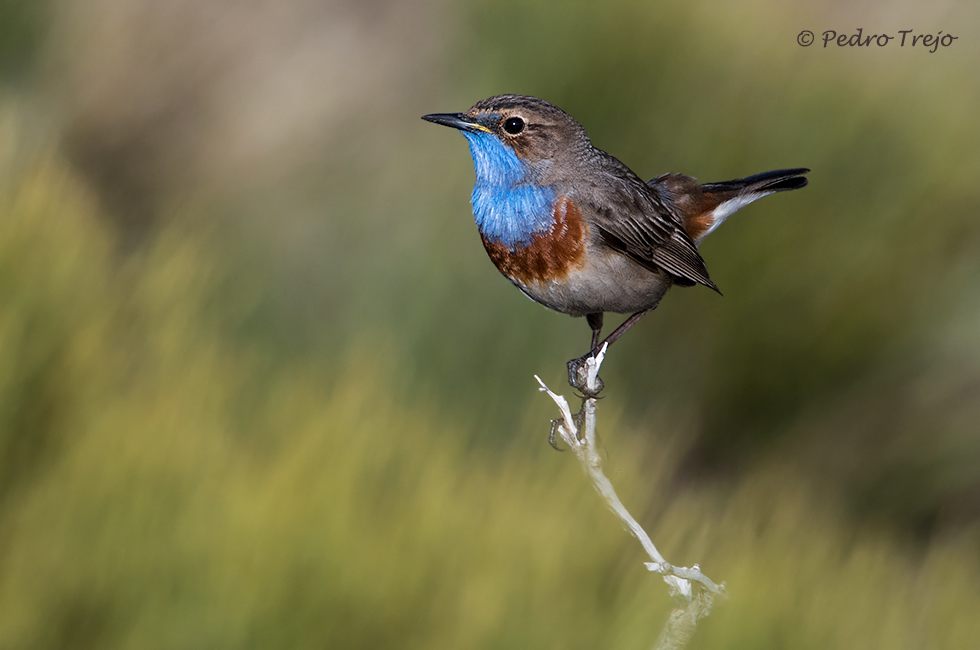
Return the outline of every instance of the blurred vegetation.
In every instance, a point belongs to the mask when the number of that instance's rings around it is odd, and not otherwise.
[[[599,414],[613,481],[671,562],[700,564],[732,594],[697,631],[695,648],[975,648],[980,633],[980,284],[980,88],[972,77],[980,46],[965,34],[945,52],[799,48],[796,33],[865,25],[865,31],[951,31],[976,22],[980,9],[965,2],[921,10],[874,6],[799,9],[761,0],[727,8],[702,1],[664,7],[627,0],[611,3],[424,2],[156,3],[147,0],[29,3],[0,4],[0,429],[0,648],[213,647],[650,647],[671,604],[661,583],[642,572],[640,550],[603,510],[573,462],[544,444],[552,408],[535,390],[532,372],[560,387],[566,358],[580,354],[589,337],[585,323],[545,311],[522,298],[487,262],[469,215],[470,163],[462,138],[418,120],[424,112],[461,110],[495,92],[527,92],[553,101],[584,122],[595,142],[647,177],[675,170],[718,181],[778,167],[810,166],[811,187],[754,204],[709,238],[701,249],[725,296],[679,289],[613,349],[602,373],[609,389]]]
[[[32,79],[39,51],[42,47],[45,25],[50,21],[49,2],[45,0],[28,1],[22,0],[0,0],[0,81],[15,84],[28,82]]]

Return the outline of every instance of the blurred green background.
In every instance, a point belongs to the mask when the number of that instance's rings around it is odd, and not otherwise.
[[[879,2],[802,7],[766,0],[734,4],[637,2],[272,1],[2,0],[0,15],[0,648],[644,648],[652,645],[671,606],[664,584],[643,572],[641,550],[594,496],[571,455],[553,453],[546,441],[553,405],[536,391],[533,373],[562,388],[565,360],[585,351],[588,326],[530,303],[497,274],[482,250],[468,207],[473,171],[463,138],[418,119],[423,113],[459,111],[494,93],[538,95],[566,109],[608,150],[646,178],[674,170],[715,182],[782,167],[812,167],[808,189],[767,199],[738,214],[700,247],[724,298],[703,289],[676,289],[607,358],[600,428],[611,479],[671,562],[700,565],[731,594],[698,629],[696,648],[976,648],[980,642],[980,94],[980,5],[963,0],[928,6]],[[959,39],[933,53],[922,47],[821,48],[822,31],[855,32],[952,33]],[[818,36],[808,49],[795,39],[806,28]]]

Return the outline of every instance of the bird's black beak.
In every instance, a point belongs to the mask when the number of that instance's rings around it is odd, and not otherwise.
[[[461,113],[441,113],[439,114],[430,114],[422,116],[422,119],[431,122],[470,132],[488,132],[487,128],[475,122],[465,114]]]

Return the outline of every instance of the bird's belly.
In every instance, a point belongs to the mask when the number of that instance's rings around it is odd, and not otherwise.
[[[648,270],[624,255],[606,249],[590,252],[582,266],[570,270],[563,279],[523,282],[510,278],[528,297],[551,309],[574,316],[579,316],[599,312],[630,313],[655,308],[672,284],[672,279],[668,274]]]

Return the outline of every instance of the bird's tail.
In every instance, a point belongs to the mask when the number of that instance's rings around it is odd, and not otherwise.
[[[698,185],[693,178],[676,174],[667,174],[652,180],[648,184],[669,199],[682,218],[685,231],[697,243],[723,223],[731,214],[751,203],[772,193],[803,188],[808,182],[804,175],[811,170],[804,168],[796,168],[766,172],[736,180]]]
[[[807,180],[804,175],[811,170],[805,168],[790,169],[770,171],[731,181],[702,184],[702,190],[706,193],[722,195],[727,194],[741,194],[748,193],[762,196],[775,192],[802,188],[807,185]]]

